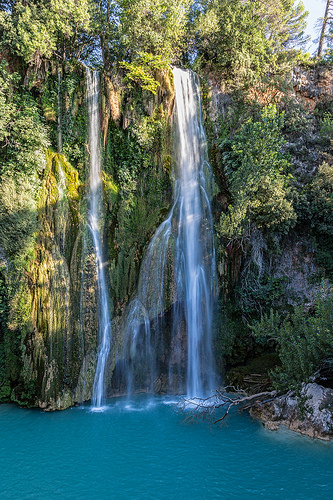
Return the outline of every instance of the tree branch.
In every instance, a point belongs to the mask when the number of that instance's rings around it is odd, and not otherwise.
[[[245,391],[237,389],[234,395],[224,392],[228,389],[235,389],[234,387],[229,386],[222,389],[223,391],[216,391],[216,393],[206,398],[184,398],[176,405],[181,413],[188,413],[184,421],[195,421],[199,419],[203,420],[208,417],[212,419],[212,423],[215,424],[223,422],[233,407],[238,407],[242,411],[247,410],[259,403],[261,404],[267,401],[271,401],[277,397],[278,393],[277,391],[267,391],[261,392],[251,395],[246,394]],[[216,419],[216,413],[218,410],[222,410],[222,416]]]

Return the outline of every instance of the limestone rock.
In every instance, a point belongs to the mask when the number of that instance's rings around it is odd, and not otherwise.
[[[270,430],[276,430],[282,425],[287,427],[291,430],[308,436],[312,438],[316,438],[324,440],[329,440],[333,438],[333,389],[325,388],[315,383],[308,384],[303,384],[300,397],[296,397],[295,393],[290,392],[270,402],[259,404],[251,409],[251,415],[262,420],[264,426]]]
[[[296,96],[301,98],[308,103],[309,107],[313,110],[316,106],[318,102],[327,97],[332,97],[333,93],[333,69],[325,66],[320,66],[312,68],[307,68],[299,65],[298,67],[294,68],[292,77],[294,90]]]

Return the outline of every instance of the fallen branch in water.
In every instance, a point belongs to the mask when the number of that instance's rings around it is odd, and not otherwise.
[[[184,398],[178,403],[177,407],[181,413],[188,413],[184,421],[191,421],[195,420],[215,417],[216,411],[222,409],[223,413],[221,417],[213,421],[214,424],[221,423],[227,417],[232,407],[237,407],[242,411],[249,409],[255,405],[264,403],[272,400],[278,395],[277,391],[266,391],[255,394],[249,395],[243,390],[239,390],[229,386],[220,391],[216,391],[216,393],[206,398],[200,398],[196,397],[192,398]],[[227,388],[235,390],[235,394],[226,393]]]

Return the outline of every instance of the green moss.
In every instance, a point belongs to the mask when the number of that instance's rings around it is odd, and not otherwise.
[[[137,282],[140,265],[145,250],[158,225],[163,221],[170,208],[172,190],[171,185],[170,126],[167,112],[154,97],[149,98],[138,89],[133,89],[128,97],[122,99],[125,107],[123,114],[132,119],[125,131],[114,123],[110,123],[106,145],[103,180],[105,196],[109,209],[106,215],[106,230],[110,259],[110,275],[111,295],[114,301],[115,313],[119,314],[134,291]],[[147,114],[146,109],[152,109],[151,114]],[[161,79],[161,88],[165,86]]]
[[[103,171],[102,174],[102,179],[104,190],[104,194],[108,203],[112,208],[118,199],[119,189],[118,187],[114,182],[111,176],[107,174],[107,173]]]

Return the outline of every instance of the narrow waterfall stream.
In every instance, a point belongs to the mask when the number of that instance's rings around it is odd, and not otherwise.
[[[61,95],[62,75],[62,71],[60,67],[58,67],[57,78],[57,106],[58,110],[57,121],[57,139],[58,153],[62,153],[62,99]]]
[[[102,407],[104,396],[104,387],[106,363],[109,355],[111,339],[111,323],[109,301],[103,258],[100,230],[100,221],[102,209],[101,159],[100,148],[100,135],[101,131],[99,99],[100,97],[100,80],[99,73],[91,70],[87,68],[86,73],[87,99],[89,122],[89,135],[90,169],[89,184],[90,182],[90,193],[88,219],[89,226],[92,236],[95,254],[98,289],[98,343],[99,341],[97,364],[93,389],[93,403],[96,408]]]
[[[154,392],[157,385],[172,392],[186,392],[189,397],[208,395],[215,387],[214,362],[212,350],[212,322],[215,282],[215,257],[212,215],[210,206],[212,179],[212,172],[207,159],[207,144],[201,116],[200,89],[197,76],[192,72],[174,68],[173,72],[175,85],[175,107],[174,116],[176,165],[173,206],[167,218],[158,228],[149,246],[141,267],[136,296],[128,306],[125,330],[125,346],[123,355],[127,372],[127,391],[132,392],[138,389]],[[171,333],[163,334],[163,316],[167,308],[172,309]],[[173,272],[168,271],[171,258]],[[166,363],[166,349],[170,359]],[[168,342],[165,338],[172,335]],[[167,383],[160,381],[168,378]]]

